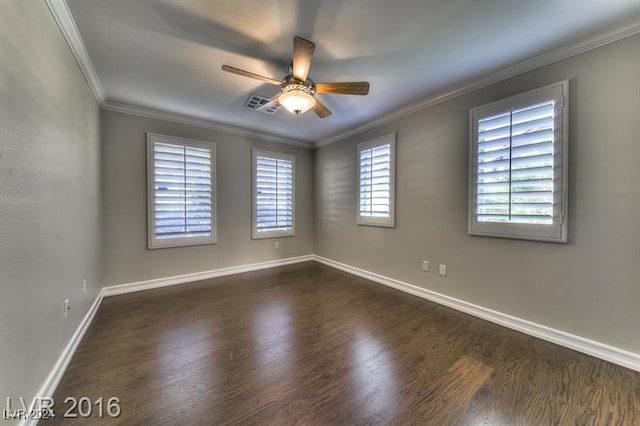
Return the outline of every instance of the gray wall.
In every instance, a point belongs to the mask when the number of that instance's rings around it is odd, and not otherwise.
[[[44,381],[99,291],[100,235],[100,212],[99,109],[68,47],[44,1],[0,1],[0,395],[3,409],[7,395],[14,398],[14,409],[20,396],[30,401]],[[70,298],[72,308],[67,319],[63,319],[63,300]],[[89,280],[87,294],[82,291],[82,278]]]
[[[446,102],[319,149],[316,153],[316,254],[397,279],[476,304],[635,352],[640,353],[640,87],[640,35],[632,37]],[[558,81],[570,78],[570,150],[569,245],[467,236],[468,112],[470,108]],[[356,226],[356,143],[397,131],[397,182],[396,229]],[[448,277],[439,277],[437,263],[448,264]],[[421,259],[431,260],[431,273],[421,272]]]
[[[314,218],[313,209],[313,170],[314,152],[308,149],[230,134],[213,130],[107,111],[102,113],[102,148],[104,224],[104,285],[114,285],[277,259],[305,255],[313,253]],[[146,132],[196,139],[216,143],[217,161],[217,244],[200,246],[147,250],[146,169]],[[251,168],[252,160],[251,151],[253,147],[266,150],[289,153],[296,155],[296,236],[279,238],[280,248],[275,250],[272,239],[251,240]]]
[[[640,89],[640,36],[636,36],[455,99],[315,151],[195,127],[112,112],[101,113],[44,1],[0,1],[0,276],[0,396],[33,398],[96,296],[100,285],[112,285],[314,253],[464,300],[639,353],[640,305]],[[467,202],[468,108],[567,78],[571,80],[570,179],[570,243],[566,245],[467,236]],[[218,240],[217,245],[146,250],[146,178],[145,135],[146,131],[217,142]],[[272,240],[251,240],[251,147],[296,154],[296,237],[280,238],[280,249],[274,249]],[[397,202],[395,230],[355,225],[356,143],[397,131]],[[68,319],[62,318],[63,299],[70,298],[72,309]],[[437,276],[437,263],[449,265],[449,277]],[[432,261],[432,273],[421,272],[421,259]],[[88,293],[82,292],[82,278],[88,281]]]

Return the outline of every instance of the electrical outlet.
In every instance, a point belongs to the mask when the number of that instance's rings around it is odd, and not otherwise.
[[[274,249],[279,249],[279,241],[274,241],[273,246],[274,244]]]
[[[423,260],[422,265],[422,267],[423,271],[428,272],[429,272],[430,268],[430,262],[426,260]]]
[[[86,294],[87,290],[87,280],[85,277],[82,281],[83,290],[83,294]]]
[[[66,318],[68,317],[68,313],[71,308],[70,309],[70,304],[69,299],[65,299],[64,302],[64,310],[63,315],[64,313],[64,318]]]
[[[439,267],[439,274],[442,276],[447,276],[447,265],[443,264],[440,264]]]

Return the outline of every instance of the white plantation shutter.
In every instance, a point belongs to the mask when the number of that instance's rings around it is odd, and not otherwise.
[[[471,183],[469,233],[476,235],[481,235],[566,242],[566,182],[567,118],[564,110],[567,82],[554,85],[478,108],[471,110],[472,139],[471,144]]]
[[[515,109],[503,114],[478,120],[478,144],[477,167],[478,181],[477,216],[479,222],[503,222],[553,224],[554,164],[554,129],[555,113],[554,100],[521,109]]]
[[[294,206],[295,158],[291,155],[254,150],[253,155],[254,195],[254,209],[253,231],[253,239],[295,235],[294,224]]]
[[[361,150],[360,155],[360,216],[366,216],[389,217],[390,211],[390,176],[391,148],[389,144],[385,144],[377,147]]]
[[[358,186],[358,218],[357,223],[364,225],[394,226],[394,175],[395,135],[391,134],[375,140],[363,143],[358,145],[358,163],[359,167]]]
[[[214,160],[214,146],[211,144],[159,135],[148,134],[149,168],[149,248],[154,248],[215,243]]]

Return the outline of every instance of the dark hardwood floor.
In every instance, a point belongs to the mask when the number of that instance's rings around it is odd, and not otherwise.
[[[316,263],[311,262],[177,286],[106,298],[55,393],[55,419],[41,424],[206,425],[231,424],[287,424],[562,425],[640,425],[640,374],[636,372],[545,342]],[[61,418],[72,402],[64,403],[65,397],[88,398],[94,404],[91,418]],[[119,397],[120,416],[111,419],[105,411],[110,397]],[[96,402],[102,396],[104,418],[100,419]]]

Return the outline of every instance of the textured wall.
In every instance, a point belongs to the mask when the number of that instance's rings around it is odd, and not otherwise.
[[[20,396],[29,402],[45,380],[55,362],[99,291],[100,235],[100,190],[99,109],[66,43],[44,1],[0,1],[0,349],[0,394],[3,409],[7,395],[14,398],[14,409]],[[63,319],[63,300],[69,297],[72,308],[67,319]],[[87,294],[83,293],[82,278],[87,278]]]
[[[311,254],[313,250],[314,219],[313,210],[313,150],[234,135],[212,130],[113,112],[102,112],[103,201],[104,209],[104,285],[113,285],[283,258]],[[200,246],[147,250],[146,169],[146,132],[196,139],[216,143],[217,193],[217,244]],[[251,240],[251,151],[253,147],[269,151],[285,152],[296,155],[296,236],[278,238],[280,249],[274,249],[272,239]]]
[[[319,149],[316,153],[316,254],[394,278],[473,303],[635,352],[640,353],[640,116],[640,35],[632,37],[446,102]],[[559,81],[570,78],[569,245],[467,236],[468,134],[468,112],[470,108]],[[392,132],[397,132],[397,182],[396,229],[356,226],[356,144]],[[440,277],[437,272],[437,263],[448,264],[448,277]],[[421,259],[430,259],[432,266],[430,274],[421,270]]]

